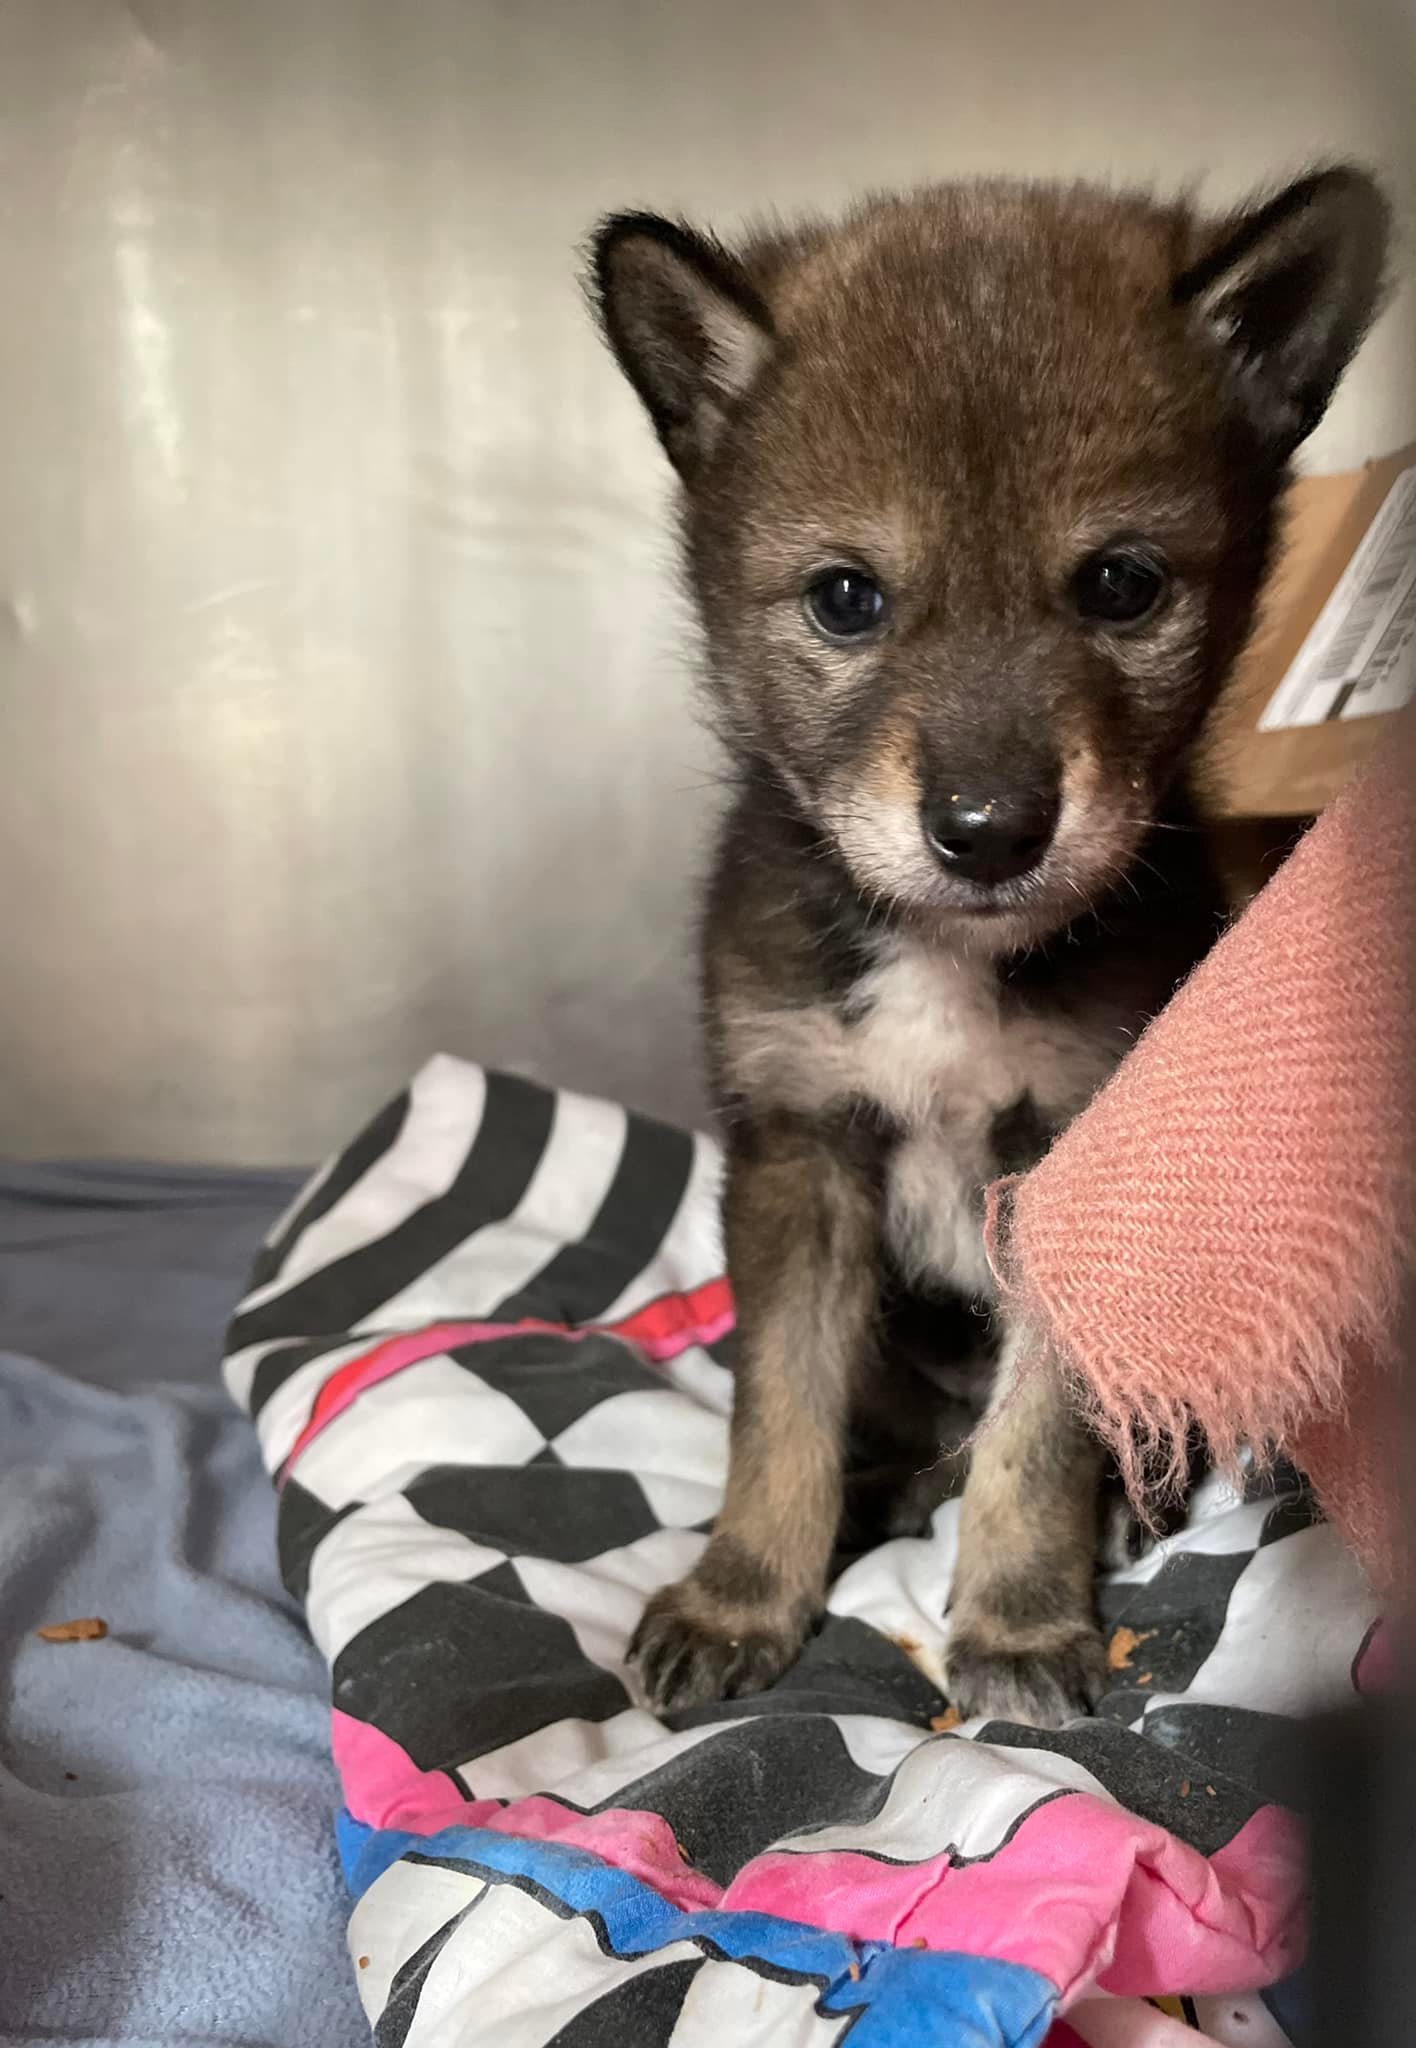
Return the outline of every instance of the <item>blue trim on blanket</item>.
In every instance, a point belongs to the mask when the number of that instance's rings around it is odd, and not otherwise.
[[[399,1858],[470,1868],[492,1882],[510,1882],[538,1897],[554,1913],[593,1919],[601,1946],[620,1957],[637,1957],[678,1942],[697,1941],[712,1954],[742,1963],[780,1981],[812,1981],[821,1987],[818,2009],[827,2016],[857,2014],[850,2031],[850,2048],[916,2048],[923,2039],[949,2040],[952,2048],[1040,2048],[1056,2010],[1058,1993],[1046,1977],[1022,1965],[989,1958],[853,1941],[844,1935],[756,1912],[683,1911],[643,1882],[585,1849],[476,1828],[452,1827],[429,1836],[369,1828],[341,1811],[337,1825],[340,1856],[352,1890],[360,1895]]]
[[[346,1883],[355,1897],[361,1896],[377,1878],[403,1854],[406,1847],[418,1838],[407,1834],[378,1830],[355,1819],[346,1808],[341,1807],[336,1814],[336,1844]]]

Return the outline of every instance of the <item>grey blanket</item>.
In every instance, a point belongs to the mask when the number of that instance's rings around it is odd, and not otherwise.
[[[327,1675],[275,1573],[272,1497],[250,1429],[216,1385],[221,1332],[259,1236],[296,1187],[298,1176],[30,1166],[0,1168],[0,2042],[271,2045],[275,2048],[351,2048],[367,2040],[344,1945],[347,1903],[331,1836],[337,1790],[329,1758]],[[81,1616],[102,1616],[111,1631],[104,1641],[47,1644],[34,1631]]]

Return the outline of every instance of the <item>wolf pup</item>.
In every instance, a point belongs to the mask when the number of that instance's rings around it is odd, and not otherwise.
[[[1106,1666],[1093,1612],[1101,1455],[1051,1373],[1011,1374],[1016,1342],[996,1308],[982,1237],[982,1190],[1033,1161],[1086,1102],[1218,931],[1221,900],[1185,811],[1186,758],[1251,626],[1292,454],[1321,415],[1379,300],[1388,208],[1364,172],[1334,167],[1226,219],[1087,186],[959,184],[866,201],[839,223],[764,234],[735,249],[655,215],[621,214],[599,228],[588,282],[607,337],[680,477],[687,574],[703,625],[710,695],[737,782],[706,906],[703,993],[711,1077],[726,1143],[725,1234],[741,1342],[726,1499],[700,1563],[650,1602],[632,1648],[651,1699],[668,1710],[762,1689],[791,1665],[819,1611],[836,1546],[923,1521],[957,1461],[948,1454],[993,1405],[964,1482],[947,1663],[956,1708],[1049,1726],[1095,1704]],[[893,1522],[870,1512],[900,1484]]]

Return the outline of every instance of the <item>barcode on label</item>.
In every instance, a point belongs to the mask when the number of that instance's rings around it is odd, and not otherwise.
[[[1330,645],[1316,680],[1321,683],[1348,680],[1352,671],[1363,666],[1358,658],[1380,619],[1387,598],[1403,579],[1403,569],[1416,568],[1416,563],[1405,564],[1394,555],[1385,566],[1381,576],[1367,585],[1348,622]]]
[[[1416,693],[1416,471],[1413,467],[1396,481],[1259,721],[1260,730],[1274,730],[1372,714],[1397,708]]]

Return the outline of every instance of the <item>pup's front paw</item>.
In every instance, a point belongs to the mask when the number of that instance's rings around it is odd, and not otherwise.
[[[804,1639],[807,1625],[764,1614],[747,1624],[741,1613],[727,1612],[689,1578],[659,1591],[649,1603],[629,1646],[629,1656],[638,1666],[648,1702],[658,1712],[670,1712],[760,1691],[773,1684],[796,1658]]]
[[[1052,1730],[1075,1718],[1092,1712],[1107,1687],[1107,1657],[1101,1636],[1088,1620],[1049,1623],[1023,1628],[981,1615],[955,1618],[945,1658],[949,1702],[965,1720],[978,1716]]]

